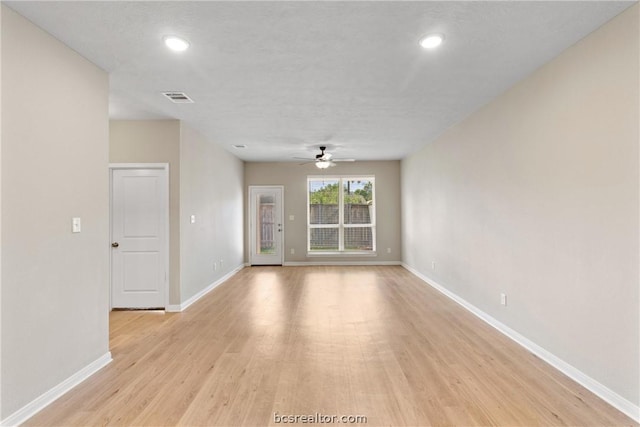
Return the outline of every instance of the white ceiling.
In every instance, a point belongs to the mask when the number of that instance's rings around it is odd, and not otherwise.
[[[9,1],[5,3],[111,74],[110,114],[115,119],[178,118],[246,161],[285,161],[314,153],[319,145],[329,145],[336,156],[363,160],[400,159],[424,145],[629,6],[634,2],[602,1],[532,2],[315,2],[311,1],[293,2],[56,2]],[[193,44],[189,50],[178,54],[167,50],[161,40],[168,33],[183,36]],[[433,32],[445,33],[446,41],[438,50],[426,51],[418,46],[419,36]],[[185,91],[196,103],[184,105],[171,104],[160,92]],[[235,144],[247,144],[244,150],[231,148]]]

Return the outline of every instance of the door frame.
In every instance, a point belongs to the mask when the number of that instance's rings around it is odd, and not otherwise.
[[[164,186],[166,191],[165,210],[164,220],[165,224],[165,240],[164,244],[166,277],[165,284],[165,297],[164,310],[166,311],[169,306],[170,276],[170,191],[169,168],[169,163],[109,163],[109,248],[113,240],[112,220],[113,216],[112,210],[113,208],[113,172],[116,170],[130,170],[134,169],[159,170],[164,170]],[[111,276],[113,265],[112,255],[113,251],[109,250],[109,269],[108,273],[109,293],[109,312],[113,309],[112,301],[113,285]]]
[[[249,185],[247,192],[247,202],[248,234],[247,238],[248,258],[249,265],[253,265],[253,253],[252,249],[253,245],[252,240],[253,230],[256,225],[252,216],[252,189],[279,189],[282,195],[281,199],[280,220],[282,225],[280,234],[281,236],[281,248],[280,265],[284,265],[285,251],[285,245],[284,210],[284,198],[285,190],[284,185]]]

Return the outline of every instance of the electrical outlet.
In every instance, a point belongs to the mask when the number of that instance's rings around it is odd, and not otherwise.
[[[507,295],[505,293],[501,293],[500,296],[500,301],[501,305],[506,306],[507,304]]]
[[[292,248],[290,250],[291,255],[294,255],[295,254],[295,250],[296,249]]]
[[[217,262],[214,262],[213,265],[214,271],[217,271]]]
[[[436,268],[436,262],[434,261],[432,261],[431,266],[432,270],[436,271],[435,270]]]
[[[190,223],[193,224],[196,222],[196,217],[195,215],[191,215],[190,218]]]

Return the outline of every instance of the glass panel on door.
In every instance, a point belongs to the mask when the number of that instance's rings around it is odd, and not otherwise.
[[[258,228],[256,249],[258,254],[274,254],[276,251],[276,243],[275,239],[276,233],[275,203],[275,199],[273,195],[269,195],[259,194],[257,202],[258,207],[256,220]]]

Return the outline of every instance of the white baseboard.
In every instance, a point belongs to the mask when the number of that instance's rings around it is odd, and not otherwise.
[[[20,409],[1,421],[0,426],[16,426],[23,423],[60,397],[85,380],[112,361],[111,353],[107,352],[102,356],[80,370]]]
[[[242,264],[233,270],[222,277],[188,299],[181,304],[173,305],[168,305],[165,309],[165,311],[170,312],[179,312],[183,311],[219,285],[227,280],[236,274],[246,266]]]
[[[629,401],[615,392],[540,346],[507,326],[447,289],[436,281],[402,262],[403,267],[421,279],[429,285],[451,299],[494,328],[523,347],[589,390],[602,399],[634,420],[640,423],[640,407]]]
[[[291,262],[285,262],[282,266],[376,266],[399,265],[403,264],[399,261],[330,261],[298,262],[293,261]]]

